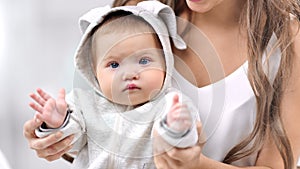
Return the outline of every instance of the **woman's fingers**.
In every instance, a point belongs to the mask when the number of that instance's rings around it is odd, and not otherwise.
[[[36,128],[38,128],[42,123],[43,122],[36,119],[30,119],[32,120],[28,120],[27,123],[26,121],[23,127],[23,134],[29,142],[32,139],[37,138],[37,137],[34,132]]]
[[[159,155],[154,156],[154,161],[157,168],[162,169],[180,169],[193,168],[197,168],[198,165],[199,167],[201,149],[200,146],[194,146],[194,147],[186,149],[180,149],[174,148],[171,150],[166,152]]]
[[[198,143],[202,148],[205,143],[207,139],[206,135],[202,127],[202,123],[199,121],[196,122],[196,123],[198,138]]]
[[[74,136],[70,136],[60,141],[63,135],[63,133],[61,132],[57,132],[50,135],[46,137],[42,138],[37,138],[37,136],[35,134],[35,129],[39,127],[42,123],[41,121],[33,119],[31,119],[24,124],[23,131],[24,136],[25,136],[29,143],[30,148],[34,149],[35,150],[41,150],[46,148],[54,144],[56,145],[53,147],[57,148],[57,152],[60,151],[70,145],[71,141],[72,141]]]
[[[166,154],[168,153],[164,153],[160,155],[154,157],[154,161],[157,168],[160,169],[186,169],[183,166],[183,165],[180,161],[173,159]]]
[[[39,157],[44,158],[48,161],[53,161],[58,159],[62,157],[62,155],[68,152],[72,147],[72,145],[69,146],[65,149],[55,154],[46,156],[47,157],[42,157],[38,155]]]
[[[199,157],[201,153],[201,147],[198,145],[188,148],[185,149],[177,148],[174,147],[174,148],[166,152],[169,157],[174,160],[180,161],[184,163],[188,162],[193,161]]]
[[[165,153],[160,155],[154,156],[154,162],[156,166],[157,169],[166,169],[170,168],[168,166],[168,164],[164,157],[165,155]]]
[[[72,147],[71,143],[74,138],[74,136],[73,135],[69,136],[64,139],[60,141],[56,142],[54,141],[57,141],[56,138],[52,138],[57,136],[55,136],[51,135],[44,138],[41,138],[37,140],[34,141],[37,141],[32,143],[34,144],[30,147],[35,150],[36,150],[37,154],[40,158],[44,158],[48,160],[52,159],[54,160],[58,158],[72,148]],[[48,145],[50,144],[46,141],[52,142],[54,144]],[[51,138],[48,138],[49,137]]]
[[[43,138],[38,138],[35,134],[35,129],[39,127],[42,123],[41,121],[34,119],[32,119],[25,122],[23,129],[23,133],[24,135],[28,141],[29,145],[30,148],[36,151],[37,155],[42,158],[44,158],[49,161],[51,161],[55,160],[59,158],[65,153],[69,151],[72,147],[72,145],[71,144],[74,138],[74,135],[71,135],[63,139],[62,140],[63,134],[62,132],[57,132]]]
[[[64,139],[62,139],[63,133],[61,132],[57,132],[43,138],[39,138],[31,142],[30,147],[35,150],[40,150],[47,149],[47,151],[44,151],[45,155],[43,156],[46,156],[54,154],[64,149],[70,145],[74,137],[73,135],[69,136]]]

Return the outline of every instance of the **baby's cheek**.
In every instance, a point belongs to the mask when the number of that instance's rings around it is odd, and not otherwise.
[[[160,89],[155,89],[151,88],[153,89],[149,92],[148,97],[149,99],[147,100],[150,100],[156,96],[160,91],[162,89],[158,88]]]
[[[100,80],[98,80],[99,82],[100,90],[105,97],[110,100],[112,99],[112,90],[113,86],[112,79],[108,77],[104,80],[103,81],[103,77],[101,78],[97,78]]]

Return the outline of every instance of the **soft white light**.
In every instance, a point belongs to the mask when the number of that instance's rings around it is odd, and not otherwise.
[[[5,22],[4,18],[5,19],[3,11],[4,11],[3,8],[3,4],[0,4],[0,64],[2,60],[3,61],[5,45],[4,40],[5,42],[5,32],[4,27]]]

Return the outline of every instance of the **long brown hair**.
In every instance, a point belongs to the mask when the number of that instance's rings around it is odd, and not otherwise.
[[[283,93],[290,76],[295,55],[292,43],[293,36],[291,29],[291,15],[298,16],[295,18],[299,24],[299,14],[300,12],[298,0],[287,0],[283,1],[273,0],[247,0],[244,11],[240,18],[241,24],[243,24],[247,27],[248,47],[248,77],[256,97],[257,107],[256,122],[252,133],[244,140],[233,148],[231,150],[227,155],[224,160],[225,163],[231,163],[249,155],[261,149],[264,142],[268,137],[273,140],[277,147],[283,160],[285,169],[289,169],[293,168],[294,160],[290,142],[286,134],[282,121],[281,103]],[[269,79],[263,69],[263,54],[265,51],[273,33],[277,36],[277,42],[275,46],[281,50],[281,60],[278,72],[273,83],[269,81]],[[252,146],[249,149],[250,142]]]

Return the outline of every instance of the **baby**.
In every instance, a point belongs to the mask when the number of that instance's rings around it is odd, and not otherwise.
[[[106,7],[93,9],[81,18],[81,24],[84,34],[75,55],[76,68],[83,76],[94,90],[75,89],[66,96],[64,90],[60,90],[56,100],[39,88],[36,94],[30,94],[36,103],[30,103],[31,107],[37,111],[35,117],[45,123],[35,133],[41,137],[60,130],[66,135],[75,134],[74,148],[69,152],[76,152],[77,154],[72,168],[154,168],[152,146],[152,133],[155,125],[159,134],[172,146],[185,147],[194,145],[198,139],[194,124],[199,118],[198,114],[191,101],[175,89],[171,88],[171,75],[173,67],[173,57],[170,42],[170,35],[176,48],[184,49],[185,45],[181,38],[176,34],[176,29],[168,29],[168,21],[175,23],[175,16],[171,8],[156,1],[147,1],[134,6],[112,8]],[[159,16],[163,13],[164,17]]]

